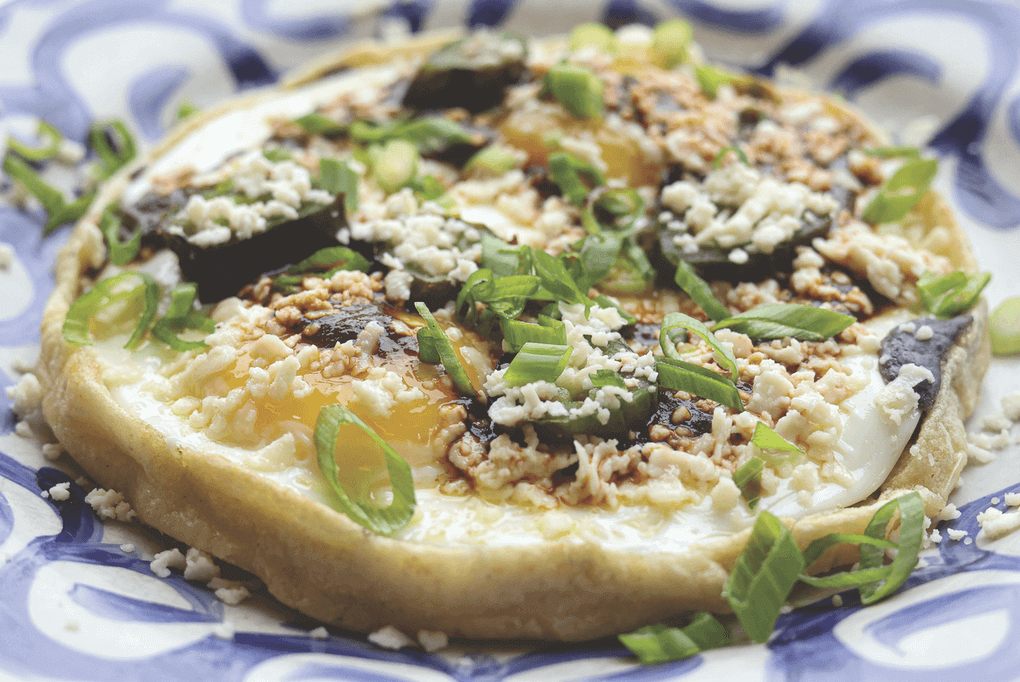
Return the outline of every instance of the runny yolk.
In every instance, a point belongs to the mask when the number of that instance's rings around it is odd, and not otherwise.
[[[256,434],[265,434],[274,439],[295,423],[307,428],[308,437],[313,433],[320,410],[329,405],[339,404],[347,406],[398,453],[414,469],[430,465],[439,454],[435,440],[438,436],[441,407],[459,398],[456,390],[440,379],[444,373],[441,367],[422,363],[415,356],[401,352],[392,352],[384,359],[374,358],[376,363],[401,376],[409,387],[419,389],[425,397],[394,405],[386,417],[375,414],[356,398],[354,383],[360,380],[350,376],[326,377],[313,371],[299,376],[314,388],[309,395],[300,399],[292,397],[278,401],[268,397],[256,400],[257,417],[253,428]],[[383,452],[367,433],[355,425],[342,425],[335,450],[339,482],[353,499],[366,499],[371,491],[388,481]],[[232,369],[219,376],[229,390],[245,386],[253,359],[247,354],[242,354]],[[464,359],[466,349],[485,350],[485,342],[472,332],[465,332],[455,345]],[[464,362],[474,384],[480,385],[479,376],[493,367],[479,368]],[[315,457],[314,444],[308,445],[299,441],[298,447],[307,449],[307,453],[298,453],[298,458]]]
[[[601,156],[607,167],[605,174],[607,178],[625,178],[628,186],[655,185],[660,181],[663,167],[650,161],[637,142],[620,131],[608,128],[599,117],[584,121],[576,119],[564,111],[561,116],[550,117],[544,110],[532,111],[516,111],[502,124],[501,130],[508,144],[528,153],[528,164],[547,166],[549,156],[558,150],[557,138],[564,135],[575,135],[586,130],[590,131],[601,150]]]

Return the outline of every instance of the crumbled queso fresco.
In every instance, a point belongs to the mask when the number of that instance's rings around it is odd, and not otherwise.
[[[701,90],[691,64],[628,75],[614,69],[612,58],[593,49],[572,54],[569,62],[591,70],[605,85],[603,118],[586,120],[572,114],[542,87],[542,77],[564,57],[539,48],[494,104],[474,108],[471,101],[428,115],[394,105],[387,86],[374,95],[343,90],[314,109],[338,130],[312,133],[297,120],[272,120],[273,134],[263,147],[234,154],[209,171],[180,170],[149,179],[150,197],[136,211],[167,203],[155,219],[167,235],[185,238],[189,249],[228,248],[255,235],[279,232],[321,207],[346,205],[327,237],[356,254],[294,272],[295,258],[238,287],[236,296],[204,303],[217,328],[203,337],[206,347],[161,355],[156,373],[110,362],[103,374],[110,385],[136,384],[182,425],[180,434],[195,433],[231,449],[244,465],[314,491],[319,476],[312,434],[320,408],[340,401],[409,460],[420,487],[534,507],[647,505],[671,508],[707,503],[724,513],[745,504],[732,475],[762,450],[750,441],[761,423],[800,450],[796,456],[764,457],[761,498],[788,493],[806,510],[824,488],[850,489],[857,475],[842,464],[849,413],[867,408],[882,427],[910,431],[919,411],[915,385],[935,378],[925,369],[908,363],[888,386],[877,376],[879,341],[892,326],[908,320],[919,276],[953,270],[939,226],[918,237],[919,219],[910,216],[877,229],[862,220],[857,194],[874,193],[887,173],[855,150],[880,144],[856,117],[816,96],[723,82],[713,96]],[[763,337],[732,328],[714,329],[715,347],[695,332],[676,339],[669,354],[732,383],[741,408],[661,384],[659,324],[676,311],[712,325],[700,304],[671,283],[678,258],[700,267],[702,256],[719,266],[705,275],[712,295],[730,316],[777,304],[798,304],[850,315],[854,321],[832,338]],[[569,358],[557,376],[512,381],[514,354],[502,331],[513,321],[554,331],[541,342],[569,346]],[[541,250],[574,278],[583,277],[597,231],[601,245],[618,238],[620,249],[591,285],[564,293],[564,277],[528,249]],[[414,304],[425,303],[450,343],[472,389],[464,391],[445,362],[433,362],[418,341],[431,334]],[[462,139],[400,137],[400,127],[439,116],[444,126],[462,126]],[[346,189],[327,191],[323,160],[339,160],[352,178]],[[575,201],[553,164],[570,158],[583,196]],[[631,188],[629,215],[607,214],[617,193]],[[504,46],[489,61],[497,65],[524,58],[519,48]],[[419,65],[408,62],[389,85],[406,84]],[[135,268],[161,248],[158,241],[144,247]],[[918,343],[932,338],[931,328],[918,327]],[[640,274],[644,259],[660,276]],[[768,272],[742,270],[767,262]],[[359,121],[372,133],[354,133]]]

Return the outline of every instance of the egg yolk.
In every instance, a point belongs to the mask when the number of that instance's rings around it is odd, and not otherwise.
[[[326,406],[337,404],[345,405],[358,416],[414,469],[429,466],[441,455],[447,444],[437,442],[441,423],[440,408],[460,398],[441,366],[422,363],[416,355],[395,350],[385,357],[373,356],[371,362],[401,376],[407,386],[421,391],[423,397],[395,404],[386,415],[375,414],[359,401],[355,392],[355,384],[361,380],[352,376],[325,377],[320,372],[306,372],[299,376],[313,388],[308,395],[299,399],[292,396],[280,401],[267,397],[254,399],[257,416],[253,426],[254,433],[274,439],[284,431],[297,429],[309,437],[299,440],[297,458],[304,459],[316,457],[311,439],[319,413]],[[364,499],[388,482],[383,452],[367,433],[356,425],[341,425],[335,450],[339,482],[353,499]],[[494,365],[488,344],[475,333],[464,330],[453,344],[474,385],[478,386]],[[245,386],[254,359],[246,353],[242,353],[233,367],[214,378],[227,391]],[[414,320],[403,320],[413,327],[424,325],[420,317],[415,325]],[[490,364],[486,367],[478,367],[479,357]]]

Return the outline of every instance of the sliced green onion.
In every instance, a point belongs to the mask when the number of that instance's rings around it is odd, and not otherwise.
[[[772,304],[759,307],[716,322],[711,328],[712,332],[721,328],[728,328],[756,339],[792,338],[810,341],[822,341],[838,334],[856,321],[854,317],[814,306],[797,304]]]
[[[604,294],[600,294],[592,300],[601,308],[616,308],[625,321],[626,325],[632,325],[637,322],[637,318],[625,311],[617,301]]]
[[[374,144],[380,144],[395,140],[402,140],[410,143],[422,154],[429,154],[454,144],[473,142],[471,134],[460,125],[448,119],[439,117],[423,117],[404,121],[395,121],[379,125],[360,120],[354,121],[349,128],[350,137],[359,142]]]
[[[370,269],[371,263],[359,253],[347,247],[338,246],[322,248],[298,263],[287,268],[284,273],[273,278],[273,286],[285,292],[295,293],[308,273],[313,273],[323,279],[328,279],[338,272],[343,271],[356,271],[366,272]]]
[[[702,611],[694,613],[691,623],[682,629],[660,625],[647,626],[631,633],[618,635],[620,642],[625,646],[644,664],[652,664],[683,660],[700,652],[728,645],[732,642],[732,637],[726,628],[709,612]]]
[[[521,259],[522,253],[527,247],[514,247],[484,229],[481,234],[482,253],[481,260],[481,267],[492,270],[495,275],[500,277],[521,273]]]
[[[348,127],[337,122],[321,114],[313,112],[295,119],[293,122],[299,126],[307,133],[329,137],[333,137],[345,135],[348,131]]]
[[[84,195],[70,204],[66,203],[62,192],[50,185],[24,161],[12,154],[6,154],[3,163],[3,169],[11,179],[20,184],[25,190],[39,201],[49,216],[43,234],[48,234],[61,225],[78,219],[83,216],[91,204],[94,194]]]
[[[937,171],[938,164],[936,159],[919,159],[905,163],[880,189],[878,193],[863,211],[862,219],[872,224],[879,224],[899,220],[905,216],[921,199],[928,191]]]
[[[871,604],[889,595],[903,584],[916,566],[923,538],[925,517],[923,503],[918,492],[912,492],[889,501],[876,512],[865,531],[866,535],[878,539],[885,538],[889,522],[898,510],[900,519],[899,538],[897,545],[897,553],[890,566],[890,575],[883,580],[861,585],[860,590],[862,604]],[[880,566],[884,563],[885,552],[883,548],[874,544],[861,545],[860,571]]]
[[[595,388],[610,386],[621,388],[626,388],[626,384],[624,378],[619,373],[612,370],[604,369],[600,369],[588,376]]]
[[[736,360],[731,350],[722,344],[708,328],[701,321],[681,313],[668,313],[663,319],[660,328],[660,345],[666,357],[678,360],[683,360],[674,345],[670,332],[675,329],[685,329],[698,335],[715,351],[717,360],[722,367],[730,371],[730,380],[735,383],[739,378]]]
[[[780,452],[802,455],[805,453],[799,447],[786,440],[763,422],[757,422],[753,435],[750,443],[761,451]]]
[[[675,391],[684,391],[725,405],[739,412],[743,410],[743,406],[738,389],[725,377],[698,365],[671,358],[662,358],[657,361],[658,385],[662,388]]]
[[[549,160],[550,179],[559,186],[565,197],[575,205],[579,207],[583,206],[591,188],[605,185],[606,180],[603,174],[592,165],[570,154],[561,152],[550,155]],[[582,178],[586,179],[591,185],[586,185]]]
[[[745,82],[747,78],[738,74],[733,73],[725,69],[707,64],[704,64],[695,66],[695,74],[700,86],[701,90],[708,98],[713,99],[717,96],[719,87],[726,84],[734,84]]]
[[[747,502],[749,509],[754,510],[760,499],[762,474],[764,467],[764,460],[753,456],[733,473],[733,481],[740,491],[743,499]]]
[[[572,347],[565,345],[526,342],[511,362],[503,377],[505,383],[509,386],[519,386],[533,382],[542,381],[553,383],[558,379],[568,364],[572,353]]]
[[[569,50],[576,51],[588,47],[592,47],[613,55],[619,53],[619,43],[615,34],[609,27],[599,23],[590,22],[576,26],[569,35]]]
[[[371,148],[373,176],[379,188],[388,193],[394,192],[405,186],[417,175],[419,159],[419,154],[415,145],[404,139],[393,139],[386,142],[384,146]]]
[[[8,148],[24,159],[32,161],[43,161],[53,158],[59,151],[61,142],[63,138],[59,130],[47,122],[40,120],[37,129],[37,136],[43,141],[37,146],[30,146],[11,136],[8,137],[7,144]]]
[[[947,319],[969,310],[976,302],[982,291],[991,279],[991,274],[986,272],[968,276],[963,272],[958,270],[938,277],[926,270],[917,283],[918,292],[926,311],[942,319]]]
[[[132,334],[124,348],[132,349],[138,345],[148,330],[157,312],[159,301],[159,287],[154,278],[146,273],[129,271],[98,282],[87,292],[78,297],[70,307],[66,316],[62,329],[63,338],[66,342],[77,345],[92,345],[90,334],[90,322],[106,307],[119,302],[136,305],[140,303],[144,306]],[[116,289],[132,278],[136,278],[140,281],[135,287],[114,293]]]
[[[693,267],[688,263],[681,260],[678,264],[675,276],[675,282],[703,311],[710,319],[717,322],[730,317],[730,313],[726,306],[716,299],[707,282],[697,275]]]
[[[319,184],[322,189],[334,195],[344,194],[345,213],[349,218],[358,210],[359,203],[358,188],[359,175],[350,168],[349,164],[335,158],[321,158],[320,163],[320,173]]]
[[[590,234],[572,246],[574,251],[561,254],[560,258],[569,264],[569,270],[580,290],[587,290],[608,276],[616,264],[623,243],[618,237],[608,234]]]
[[[415,307],[426,323],[426,327],[418,329],[417,336],[421,347],[422,336],[430,337],[433,349],[457,388],[464,396],[475,397],[479,394],[473,386],[451,343],[426,305],[421,302],[416,302]]]
[[[636,190],[629,188],[605,188],[592,193],[589,197],[582,218],[582,224],[589,233],[596,234],[603,229],[614,231],[627,230],[632,226],[636,218],[644,213],[644,202]],[[622,218],[629,218],[624,226],[619,224]]]
[[[991,314],[989,322],[989,331],[991,339],[992,352],[997,355],[1008,355],[1020,353],[1020,297],[1011,297],[999,304]]]
[[[859,568],[822,577],[801,575],[800,580],[814,586],[842,588],[858,586],[862,604],[871,604],[891,594],[905,582],[916,565],[923,538],[924,510],[920,496],[916,491],[891,500],[880,508],[871,519],[863,537],[851,535],[833,534],[815,540],[805,551],[805,565],[809,566],[819,559],[830,546],[841,543],[860,544],[860,559]],[[894,543],[885,539],[889,523],[898,510],[900,518],[899,541]],[[888,548],[898,549],[895,557],[889,565],[884,564],[885,552]]]
[[[714,159],[713,161],[712,168],[716,169],[720,168],[727,153],[732,151],[737,155],[739,160],[746,166],[751,165],[747,155],[743,150],[736,146],[728,146],[721,149]]]
[[[141,243],[142,233],[140,229],[136,230],[132,236],[125,242],[120,242],[119,235],[121,220],[112,212],[116,205],[110,204],[105,209],[100,220],[99,228],[107,245],[110,261],[115,265],[122,266],[128,263],[137,256]]]
[[[650,54],[651,61],[662,68],[670,69],[687,60],[687,51],[693,40],[693,32],[689,23],[678,18],[661,22],[654,29]]]
[[[470,158],[464,167],[464,171],[479,171],[492,176],[500,176],[521,166],[520,158],[509,148],[496,144],[490,144],[479,151]]]
[[[197,284],[189,282],[177,285],[171,292],[171,301],[167,314],[153,325],[151,335],[174,350],[179,352],[208,348],[207,344],[202,341],[185,341],[177,335],[185,329],[194,329],[208,334],[215,330],[215,322],[195,309],[193,304],[197,296]]]
[[[601,114],[605,104],[603,97],[604,85],[599,77],[588,68],[567,63],[560,63],[553,66],[545,77],[544,83],[553,96],[569,114],[579,119],[588,119]]]
[[[862,534],[830,533],[811,542],[803,552],[805,567],[809,568],[815,563],[832,547],[839,544],[853,544],[857,545],[870,544],[889,549],[896,549],[897,543],[883,538],[875,538]]]
[[[556,299],[570,304],[583,303],[590,306],[591,302],[586,296],[586,292],[582,292],[562,261],[542,250],[532,248],[530,252],[535,274],[541,278],[542,287],[550,292]]]
[[[177,121],[181,121],[194,115],[200,112],[202,110],[189,100],[183,100],[176,111],[175,118]]]
[[[437,200],[445,194],[446,188],[434,177],[430,175],[419,178],[413,178],[408,182],[406,186],[410,187],[421,200]]]
[[[627,237],[624,241],[619,255],[610,272],[600,281],[600,288],[613,293],[640,293],[645,291],[653,282],[656,276],[656,271],[652,266],[645,252],[633,237]]]
[[[863,153],[867,155],[882,158],[920,158],[920,148],[912,146],[888,146],[868,149],[862,149]]]
[[[95,197],[95,193],[89,193],[78,198],[70,204],[63,204],[54,211],[50,213],[44,230],[44,234],[48,234],[61,225],[78,220],[86,213]]]
[[[778,518],[766,511],[761,511],[758,515],[749,538],[725,584],[722,595],[729,603],[748,636],[755,642],[762,643],[767,640],[773,629],[782,606],[804,567],[804,559],[790,531]]]
[[[321,408],[314,431],[318,465],[333,493],[333,507],[357,523],[380,535],[391,535],[406,526],[413,515],[416,502],[413,480],[410,468],[405,460],[355,414],[341,405],[332,405]],[[388,507],[376,507],[368,500],[352,500],[340,484],[338,477],[339,470],[335,453],[341,425],[352,424],[363,430],[380,447],[385,460],[393,495],[392,501]]]
[[[137,150],[133,137],[124,123],[118,120],[94,123],[90,130],[89,137],[90,144],[100,158],[100,167],[104,178],[112,175],[118,170],[136,157]]]
[[[514,353],[519,352],[526,343],[535,343],[561,345],[566,345],[565,326],[562,321],[552,320],[556,324],[552,325],[527,323],[518,320],[502,318],[501,323],[502,334],[509,351]]]
[[[264,148],[262,151],[262,155],[268,160],[274,163],[279,163],[293,160],[293,155],[290,150],[284,147],[273,147],[271,148]]]

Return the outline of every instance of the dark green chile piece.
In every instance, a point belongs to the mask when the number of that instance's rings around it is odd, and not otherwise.
[[[508,33],[477,34],[448,44],[432,55],[417,73],[403,97],[402,105],[419,111],[462,107],[472,113],[478,113],[502,104],[506,88],[520,81],[525,72],[526,44],[522,38]],[[512,46],[506,50],[507,43],[516,43],[520,48]]]

